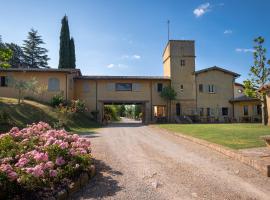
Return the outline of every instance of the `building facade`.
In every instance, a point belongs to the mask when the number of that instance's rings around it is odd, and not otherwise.
[[[249,117],[255,119],[254,115],[259,116],[259,104],[256,99],[243,99],[244,95],[238,95],[240,85],[235,83],[235,79],[241,75],[216,66],[201,70],[196,71],[195,66],[195,42],[188,40],[170,40],[165,47],[163,54],[163,66],[164,72],[163,76],[83,76],[79,69],[0,69],[0,75],[1,79],[0,92],[0,97],[16,97],[18,92],[15,86],[20,80],[29,80],[34,77],[44,89],[44,93],[34,97],[44,101],[48,101],[56,94],[62,94],[66,100],[79,99],[84,101],[89,111],[99,111],[98,120],[102,121],[104,114],[104,105],[119,104],[138,104],[142,106],[143,114],[143,122],[148,123],[155,122],[162,118],[172,122],[182,122],[183,116],[189,117],[193,120],[199,122],[224,122],[241,121]],[[165,86],[171,86],[176,91],[177,95],[175,100],[168,102],[161,98],[160,93]],[[246,109],[247,104],[251,110],[247,114]],[[33,94],[27,94],[28,97]]]

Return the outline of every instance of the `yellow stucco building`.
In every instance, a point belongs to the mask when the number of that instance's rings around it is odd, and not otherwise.
[[[170,40],[165,47],[163,54],[163,64],[164,72],[163,76],[86,76],[82,75],[79,69],[0,69],[0,76],[1,80],[0,91],[0,97],[16,97],[18,92],[14,86],[14,80],[28,80],[35,77],[45,89],[43,95],[38,97],[44,101],[49,101],[53,95],[61,93],[66,100],[77,99],[83,100],[86,104],[89,111],[99,111],[99,120],[102,121],[104,104],[138,104],[142,105],[144,123],[156,122],[159,118],[165,118],[169,121],[174,122],[183,122],[189,119],[198,122],[218,122],[251,121],[260,120],[259,115],[259,102],[255,99],[245,99],[246,97],[239,93],[240,89],[240,85],[235,83],[235,79],[241,75],[216,66],[197,71],[195,69],[195,42],[188,40]],[[165,86],[172,86],[177,93],[177,98],[169,104],[160,97],[160,93]]]

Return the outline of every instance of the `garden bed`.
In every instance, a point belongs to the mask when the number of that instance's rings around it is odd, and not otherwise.
[[[88,138],[82,138],[75,134],[70,134],[64,130],[54,130],[47,123],[39,122],[21,130],[16,127],[12,128],[8,133],[0,135],[0,199],[65,199],[67,195],[75,191],[87,183],[89,179],[93,176],[94,168],[92,165],[90,142]]]

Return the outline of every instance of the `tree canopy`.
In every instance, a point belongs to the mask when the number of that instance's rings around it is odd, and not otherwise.
[[[270,79],[270,60],[267,60],[266,55],[266,49],[263,45],[265,40],[264,39],[264,38],[260,36],[254,39],[254,54],[253,52],[254,63],[250,68],[249,78],[246,80],[244,82],[245,89],[244,92],[247,96],[257,98],[261,101],[262,107],[262,122],[263,124],[267,124],[267,108],[266,99],[266,95],[267,94],[258,92],[258,89],[268,82]]]
[[[42,39],[40,35],[38,35],[38,31],[37,30],[31,29],[26,40],[24,40],[24,43],[22,49],[23,49],[24,57],[24,62],[27,68],[49,68],[48,65],[48,61],[49,59],[47,54],[48,50],[45,48],[40,46],[44,44],[45,44]]]
[[[67,16],[65,15],[62,20],[61,23],[62,23],[60,35],[60,40],[59,59],[59,63],[58,68],[72,68],[72,69],[76,68],[75,48],[74,39],[72,38],[70,38],[70,34],[68,20]]]

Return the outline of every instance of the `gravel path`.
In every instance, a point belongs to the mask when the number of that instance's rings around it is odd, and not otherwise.
[[[113,124],[105,128],[99,129],[98,133],[87,136],[92,138],[94,161],[97,167],[97,174],[93,180],[82,190],[74,195],[74,199],[139,199],[137,200],[150,199],[156,200],[163,199],[212,199],[216,200],[223,199],[270,199],[270,178],[265,177],[246,165],[228,158],[212,150],[160,130],[138,124]]]

